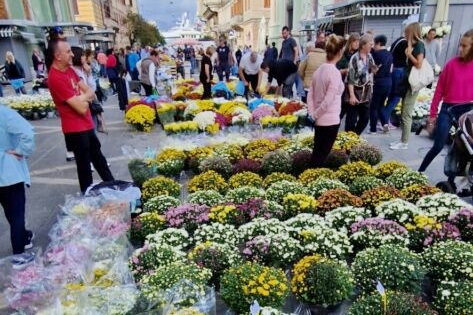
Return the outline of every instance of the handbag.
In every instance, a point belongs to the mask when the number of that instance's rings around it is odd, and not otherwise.
[[[431,84],[434,80],[434,72],[432,67],[425,57],[420,68],[412,67],[411,71],[409,75],[408,81],[411,87],[412,92],[418,92],[423,88]]]
[[[368,82],[362,85],[353,85],[354,89],[354,93],[359,102],[357,105],[361,105],[368,106],[371,101],[372,95],[372,86],[373,85]],[[350,95],[349,90],[347,84],[345,94],[344,92],[345,98],[345,103],[349,103],[350,99]]]
[[[103,109],[101,105],[101,104],[95,101],[93,101],[89,103],[89,108],[91,112],[92,115],[97,115],[105,111]]]

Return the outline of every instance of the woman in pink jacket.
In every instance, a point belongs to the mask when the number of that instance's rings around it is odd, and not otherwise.
[[[456,120],[463,114],[473,109],[473,28],[462,36],[459,46],[459,56],[452,59],[446,64],[440,76],[430,108],[430,116],[428,124],[435,124],[436,128],[434,136],[434,142],[433,146],[426,155],[419,169],[420,172],[424,172],[431,162],[441,151],[447,141],[452,124],[452,115]],[[440,101],[443,101],[440,112],[438,110]]]
[[[312,156],[312,167],[323,167],[328,156],[336,139],[340,123],[341,101],[342,94],[344,90],[344,85],[340,72],[336,67],[337,62],[341,59],[346,41],[343,37],[332,34],[327,38],[326,45],[326,63],[322,64],[314,73],[307,99],[309,115],[315,120],[315,127],[314,146]]]

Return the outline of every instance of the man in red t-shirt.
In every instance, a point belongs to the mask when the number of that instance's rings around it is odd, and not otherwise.
[[[61,126],[67,142],[71,145],[72,151],[74,152],[81,192],[85,193],[86,189],[92,184],[92,172],[90,166],[91,161],[103,181],[110,181],[114,179],[108,166],[107,162],[100,149],[100,142],[95,133],[94,129],[94,125],[89,108],[89,102],[95,98],[95,92],[84,82],[77,75],[70,65],[72,60],[73,55],[70,45],[64,40],[57,40],[50,43],[54,59],[49,74],[48,81],[52,97],[61,119]]]

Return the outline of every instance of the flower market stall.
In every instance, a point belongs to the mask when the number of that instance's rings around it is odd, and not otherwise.
[[[44,94],[24,95],[4,97],[0,98],[0,103],[8,106],[17,111],[21,115],[25,118],[31,120],[35,119],[39,119],[49,117],[54,117],[56,113],[55,106],[50,94],[45,92]]]

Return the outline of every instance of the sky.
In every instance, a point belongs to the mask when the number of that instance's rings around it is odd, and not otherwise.
[[[195,0],[138,0],[139,13],[147,20],[155,21],[160,31],[166,31],[175,25],[176,20],[180,19],[183,13],[187,11],[190,18],[190,22],[193,23],[197,8],[197,1]]]

